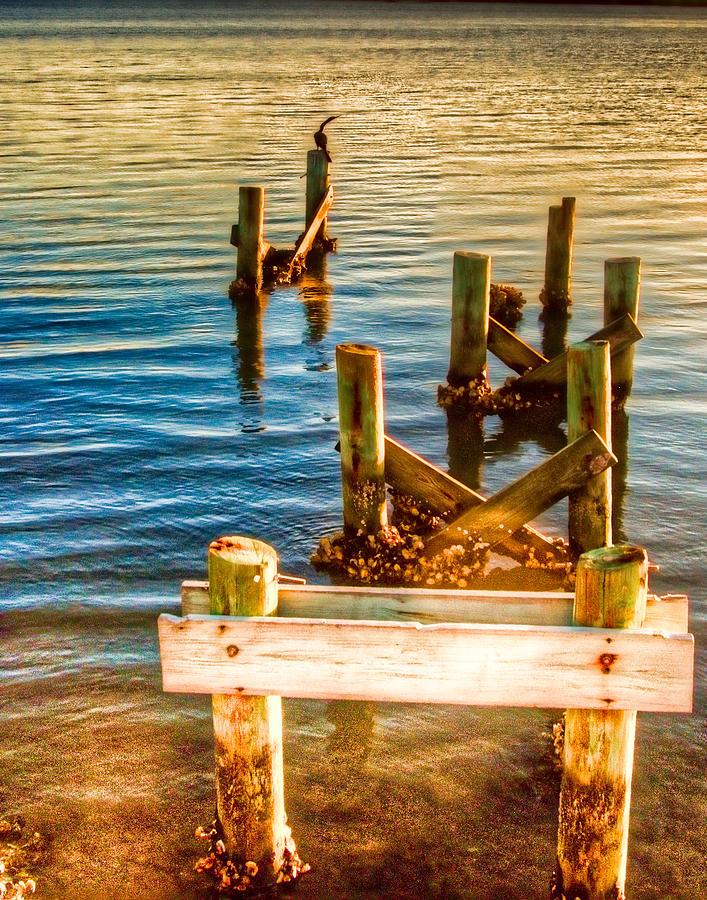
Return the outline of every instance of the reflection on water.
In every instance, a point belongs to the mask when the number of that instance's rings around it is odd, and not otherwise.
[[[241,405],[247,417],[241,425],[243,432],[252,433],[264,430],[266,426],[263,424],[264,406],[261,384],[265,374],[263,335],[263,315],[268,301],[263,293],[257,297],[233,302],[236,320],[236,337],[234,342],[233,367],[237,380]]]
[[[332,317],[331,303],[332,285],[327,279],[327,259],[326,254],[314,252],[307,258],[307,268],[297,283],[299,297],[303,304],[306,322],[303,338],[304,344],[311,350],[313,355],[309,357],[306,364],[308,369],[316,371],[326,371],[333,366],[333,353],[323,342],[328,332]]]
[[[482,484],[482,469],[484,458],[484,422],[472,413],[459,409],[446,408],[448,436],[447,451],[449,474],[467,486],[478,491]]]
[[[560,311],[543,308],[538,319],[543,322],[541,352],[549,361],[564,351],[567,345],[567,334],[569,321],[571,314]]]
[[[611,428],[612,450],[618,461],[611,470],[612,498],[612,531],[614,544],[626,543],[630,540],[624,525],[629,477],[629,417],[624,408],[612,410]]]

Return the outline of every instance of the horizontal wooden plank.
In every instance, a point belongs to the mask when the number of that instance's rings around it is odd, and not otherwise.
[[[574,594],[559,592],[448,590],[424,588],[385,588],[314,585],[279,586],[278,593],[278,613],[280,617],[368,620],[541,625],[571,625]],[[688,629],[688,598],[684,595],[668,595],[664,597],[648,594],[645,630],[684,634]],[[185,581],[182,585],[182,615],[209,614],[208,581]]]
[[[468,508],[486,502],[486,498],[457,480],[398,442],[385,435],[385,475],[387,483],[400,493],[410,495],[439,515],[457,514]],[[544,555],[553,549],[552,540],[526,523],[517,533],[505,537],[499,546],[511,559],[523,560],[527,557],[527,547],[533,547]]]
[[[180,618],[162,614],[158,622],[164,691],[177,692],[264,695],[309,698],[556,708],[634,709],[646,711],[690,712],[692,703],[693,640],[691,635],[667,635],[631,630],[454,624],[426,625],[386,622],[206,616]]]

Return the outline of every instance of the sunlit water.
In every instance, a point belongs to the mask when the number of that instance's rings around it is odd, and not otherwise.
[[[2,805],[19,810],[55,836],[54,861],[42,888],[49,897],[193,896],[191,829],[211,813],[209,702],[160,694],[154,622],[159,610],[176,611],[180,579],[203,576],[206,544],[221,533],[254,534],[278,548],[282,570],[321,580],[307,561],[320,536],[337,530],[341,519],[334,347],[345,340],[375,344],[384,354],[387,432],[490,494],[545,458],[563,437],[485,420],[482,464],[449,426],[435,399],[448,365],[451,260],[458,248],[491,254],[494,280],[516,284],[529,299],[519,334],[540,348],[544,342],[537,298],[542,282],[547,207],[565,195],[577,196],[572,315],[566,340],[581,340],[601,326],[603,260],[628,254],[642,257],[641,328],[624,448],[628,466],[617,512],[619,537],[644,546],[662,569],[652,582],[657,591],[689,593],[697,642],[704,636],[704,502],[705,68],[707,24],[699,12],[675,9],[275,2],[229,4],[117,4],[64,11],[24,4],[0,6],[0,609],[6,684]],[[555,800],[532,789],[541,715],[450,710],[381,708],[362,796],[338,803],[336,776],[319,761],[332,726],[321,704],[288,704],[293,755],[289,808],[301,845],[321,863],[303,896],[543,896],[553,852]],[[630,875],[636,898],[696,896],[707,801],[694,771],[701,757],[695,718],[646,717],[643,769],[638,758]],[[272,294],[260,316],[236,313],[225,293],[235,267],[228,234],[237,214],[237,184],[258,183],[266,187],[267,238],[277,246],[291,245],[303,226],[305,156],[320,120],[341,113],[329,129],[336,197],[329,229],[340,241],[324,272]],[[566,512],[562,503],[541,519],[547,532],[564,533]],[[116,849],[109,865],[97,847],[104,828]],[[360,837],[361,822],[377,836],[368,847]],[[491,363],[496,385],[509,373]],[[108,865],[112,887],[98,889]]]

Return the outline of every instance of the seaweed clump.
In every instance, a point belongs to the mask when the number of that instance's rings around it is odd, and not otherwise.
[[[492,283],[490,287],[490,316],[508,328],[513,329],[523,316],[522,309],[526,302],[521,290],[509,285]]]
[[[39,832],[25,833],[26,826],[23,819],[17,817],[14,821],[0,820],[0,899],[5,900],[24,900],[34,894],[36,889],[36,879],[31,873],[37,866],[46,850],[45,843]]]
[[[375,534],[365,534],[362,530],[351,536],[342,532],[321,539],[317,548],[311,557],[312,564],[318,569],[327,571],[333,578],[345,581],[353,580],[361,584],[395,585],[418,584],[422,586],[449,585],[466,589],[470,580],[482,577],[489,559],[489,545],[470,536],[465,545],[458,544],[431,558],[426,558],[424,539],[441,523],[441,518],[411,497],[394,493],[391,524]]]
[[[274,896],[280,889],[291,890],[301,876],[310,870],[310,865],[301,861],[293,842],[284,849],[282,864],[275,874],[262,872],[255,861],[236,861],[229,854],[219,832],[216,820],[206,828],[198,826],[194,836],[209,841],[209,852],[194,865],[197,872],[209,874],[213,880],[213,892],[215,896],[229,898]]]

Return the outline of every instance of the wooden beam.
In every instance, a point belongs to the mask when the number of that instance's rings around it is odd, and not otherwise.
[[[533,370],[548,363],[547,359],[515,334],[492,317],[489,317],[489,326],[487,340],[487,348],[500,360],[520,375],[524,374],[529,369]]]
[[[328,211],[332,204],[334,195],[333,186],[330,185],[327,190],[311,222],[307,228],[301,240],[297,246],[293,257],[290,264],[291,269],[297,264],[301,264],[310,250],[322,224],[326,218]]]
[[[277,615],[284,617],[330,619],[353,619],[536,625],[571,625],[574,594],[561,592],[450,590],[423,588],[387,588],[310,585],[279,586]],[[648,594],[645,630],[684,634],[688,629],[688,598],[684,595],[668,595],[664,597]],[[182,615],[207,615],[209,611],[209,586],[207,581],[183,581],[181,589]]]
[[[522,626],[401,624],[388,622],[316,621],[299,619],[210,617],[180,618],[161,614],[158,624],[164,690],[170,692],[253,694],[313,698],[553,708],[633,709],[687,713],[691,710],[694,643],[691,635],[663,635],[619,629],[533,628]],[[602,662],[610,646],[612,664]]]
[[[585,341],[608,341],[610,346],[611,359],[642,338],[643,334],[630,315],[626,314],[588,337]],[[547,363],[520,377],[514,383],[514,387],[519,389],[537,386],[542,384],[553,385],[565,385],[567,378],[567,349]]]
[[[425,542],[425,555],[430,557],[455,544],[463,544],[469,535],[476,535],[493,546],[574,490],[582,486],[590,478],[618,461],[598,434],[592,430],[585,433],[575,441],[493,496],[487,502],[467,510]]]
[[[447,516],[450,512],[459,513],[463,510],[486,502],[486,498],[411,451],[400,443],[387,436],[385,440],[385,481],[400,493],[412,496],[430,509],[433,513]],[[525,525],[517,534],[507,536],[502,543],[502,548],[511,558],[522,561],[527,558],[527,547],[532,547],[543,555],[553,550],[552,540],[530,526]]]

